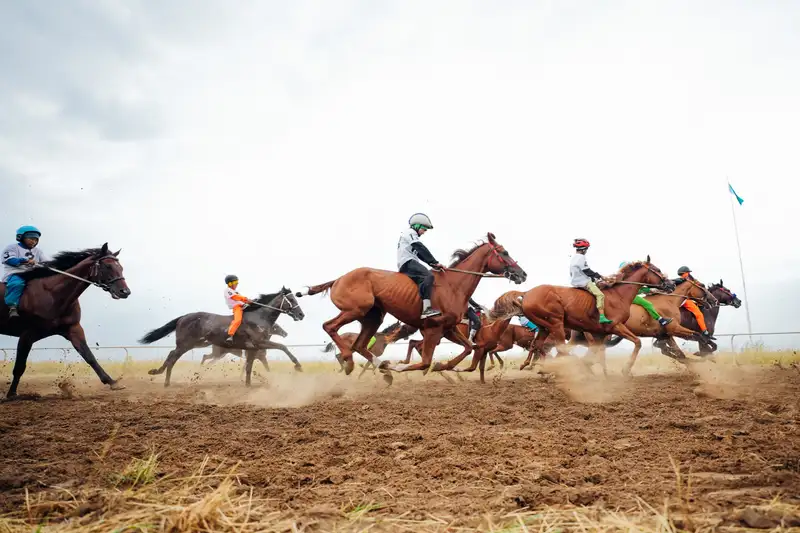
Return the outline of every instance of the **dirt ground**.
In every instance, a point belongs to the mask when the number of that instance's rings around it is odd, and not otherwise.
[[[796,369],[703,364],[691,372],[667,372],[630,378],[586,376],[581,366],[569,361],[550,367],[557,376],[546,380],[518,370],[491,373],[485,386],[472,379],[449,384],[438,376],[398,378],[389,390],[371,373],[359,380],[334,373],[270,373],[269,382],[245,391],[236,378],[211,380],[198,375],[178,377],[167,391],[161,377],[130,379],[126,391],[107,391],[91,379],[56,390],[52,380],[34,377],[23,382],[22,393],[40,392],[40,397],[0,404],[0,510],[10,516],[25,516],[26,503],[40,491],[114,488],[113,472],[121,472],[131,459],[159,453],[159,475],[188,475],[204,460],[239,462],[238,481],[278,511],[291,510],[298,515],[368,506],[373,515],[476,525],[480,515],[556,506],[594,506],[608,509],[669,508],[715,518],[715,524],[743,524],[733,512],[774,500],[800,505],[800,373]],[[61,519],[55,509],[50,519]]]

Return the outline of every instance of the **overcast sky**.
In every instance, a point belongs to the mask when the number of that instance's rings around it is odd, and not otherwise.
[[[651,258],[670,275],[687,263],[702,281],[724,280],[733,291],[743,294],[726,177],[746,201],[737,211],[754,330],[800,329],[800,251],[795,243],[800,111],[800,3],[787,2],[516,2],[246,1],[0,0],[0,226],[11,243],[17,226],[32,223],[43,229],[42,249],[49,253],[109,244],[118,249],[133,296],[120,302],[93,288],[83,297],[84,323],[91,343],[131,344],[145,332],[183,313],[201,310],[224,313],[223,276],[238,273],[244,295],[328,281],[362,265],[394,270],[397,237],[415,211],[427,212],[436,227],[423,238],[438,260],[492,230],[529,274],[523,290],[544,283],[566,284],[573,237],[590,239],[589,266],[609,274],[624,260]],[[293,342],[328,341],[320,325],[337,312],[327,297],[302,298],[306,319],[301,323],[280,319]],[[484,280],[476,298],[487,305],[512,286],[506,281]],[[744,308],[724,311],[718,331],[746,331]],[[1,346],[15,346],[16,340],[0,336]]]

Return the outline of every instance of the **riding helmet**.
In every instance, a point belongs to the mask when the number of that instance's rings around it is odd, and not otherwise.
[[[16,239],[19,243],[25,238],[37,238],[37,239],[41,237],[41,232],[36,227],[27,225],[19,228],[16,233]]]
[[[225,277],[225,281],[226,285],[239,280],[238,276],[234,275],[228,275]]]
[[[429,217],[422,213],[415,213],[409,220],[409,224],[413,229],[417,229],[424,228],[428,230],[433,229],[432,223]]]

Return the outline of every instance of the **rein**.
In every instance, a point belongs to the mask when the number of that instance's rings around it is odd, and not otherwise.
[[[123,277],[118,277],[103,283],[89,280],[44,264],[38,268],[46,268],[54,272],[97,287],[109,293],[111,284],[126,279]],[[94,262],[90,271],[90,277],[96,275],[100,262],[106,259],[113,259],[119,261],[111,255],[97,260]]]
[[[290,301],[291,308],[288,310],[283,309],[283,307],[279,308],[265,304],[253,301],[249,301],[247,305],[254,305],[273,310],[275,310],[281,313],[289,314],[290,311],[299,306],[299,302],[297,305],[291,305]],[[281,307],[288,299],[285,294],[282,296]]]
[[[456,268],[446,268],[443,272],[451,271],[459,273],[468,274],[488,278],[505,278],[505,276],[498,274],[477,272],[473,271],[469,271]]]

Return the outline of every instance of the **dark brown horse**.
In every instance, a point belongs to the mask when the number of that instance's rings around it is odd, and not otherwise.
[[[641,341],[624,325],[630,315],[631,303],[642,285],[651,286],[670,292],[676,287],[650,260],[649,255],[646,261],[632,262],[623,266],[610,282],[612,286],[604,289],[605,299],[605,314],[612,322],[608,324],[600,324],[594,296],[588,290],[550,285],[540,285],[528,291],[523,297],[522,305],[525,316],[541,328],[534,343],[535,352],[541,355],[545,341],[552,335],[559,355],[567,355],[565,327],[590,333],[595,339],[598,349],[604,350],[603,342],[606,336],[612,333],[619,335],[634,343],[634,350],[623,372],[628,375],[641,348]],[[521,370],[530,363],[531,353],[521,367]]]
[[[120,251],[110,254],[107,243],[100,248],[74,252],[62,252],[56,255],[52,261],[21,275],[28,282],[20,303],[20,317],[9,320],[7,307],[2,300],[5,290],[5,284],[0,284],[0,334],[19,337],[12,382],[7,394],[9,398],[16,396],[20,378],[25,373],[27,359],[32,346],[37,341],[55,335],[60,335],[69,341],[80,355],[93,369],[103,384],[109,385],[113,389],[124,388],[108,375],[98,362],[88,346],[83,328],[80,324],[81,311],[78,299],[90,285],[95,285],[110,293],[113,299],[126,299],[131,293],[122,274],[123,269],[117,257]],[[67,274],[59,273],[53,268]]]
[[[211,352],[203,355],[200,364],[202,365],[208,360],[210,365],[223,358],[227,353],[238,357],[246,357],[246,351],[241,349],[229,348],[214,345]],[[270,372],[269,364],[266,355],[267,350],[264,349],[255,351],[254,358],[261,362],[266,372]],[[270,336],[275,335],[285,338],[288,336],[287,332],[276,323],[270,327],[267,339],[268,341]],[[244,375],[246,368],[246,364],[242,366],[242,375]],[[294,364],[299,366],[299,362],[293,357]]]
[[[443,314],[424,320],[420,319],[422,303],[417,286],[408,276],[396,272],[367,268],[358,268],[335,280],[308,288],[306,294],[312,295],[330,290],[331,301],[342,311],[322,326],[342,352],[347,375],[352,372],[354,350],[372,362],[375,358],[366,347],[388,312],[404,323],[421,329],[424,340],[422,363],[389,367],[395,371],[422,370],[426,372],[430,368],[435,348],[448,330],[469,355],[472,349],[469,340],[454,328],[466,313],[467,303],[485,273],[501,274],[517,283],[522,283],[527,275],[496,240],[493,234],[489,233],[487,241],[479,243],[469,251],[457,250],[451,265],[443,272],[435,272],[432,304]],[[361,331],[352,347],[343,341],[337,332],[341,327],[356,320],[361,323]],[[381,369],[387,382],[391,383],[392,377],[386,368],[388,362],[378,361],[377,367]]]

